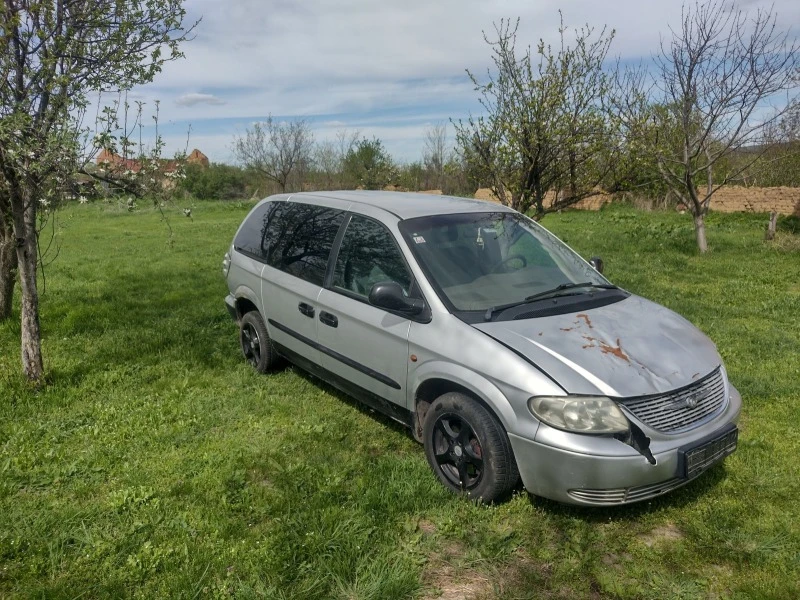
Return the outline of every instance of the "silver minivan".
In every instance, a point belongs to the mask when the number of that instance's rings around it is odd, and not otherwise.
[[[630,503],[653,498],[687,483],[736,450],[741,396],[730,383],[715,345],[693,325],[670,310],[617,287],[603,277],[601,261],[586,262],[543,227],[507,207],[461,198],[390,192],[350,191],[274,195],[258,203],[243,221],[222,263],[228,285],[227,308],[239,325],[242,354],[259,372],[267,372],[285,359],[406,425],[424,448],[428,462],[439,480],[452,491],[486,502],[506,496],[521,481],[530,493],[566,503],[597,506]]]

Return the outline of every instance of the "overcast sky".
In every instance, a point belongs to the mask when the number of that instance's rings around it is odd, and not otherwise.
[[[519,44],[535,45],[539,39],[556,41],[561,8],[566,26],[574,29],[587,23],[600,29],[605,26],[617,32],[611,53],[627,61],[648,60],[658,48],[660,37],[680,21],[681,0],[402,0],[187,0],[188,21],[202,17],[194,39],[183,46],[186,58],[168,65],[152,84],[136,90],[129,98],[143,100],[152,108],[154,100],[160,100],[160,126],[169,155],[185,146],[187,133],[191,127],[189,150],[196,146],[216,162],[235,162],[231,150],[232,138],[269,114],[280,120],[302,117],[310,121],[317,140],[334,137],[338,129],[358,130],[366,137],[377,136],[397,159],[405,162],[420,159],[425,129],[438,122],[461,118],[481,109],[464,69],[481,74],[490,66],[490,52],[481,32],[493,32],[493,23],[504,17],[521,18]],[[774,0],[781,26],[800,29],[800,1]],[[750,10],[773,4],[751,0],[743,3]],[[454,132],[448,127],[451,143]]]

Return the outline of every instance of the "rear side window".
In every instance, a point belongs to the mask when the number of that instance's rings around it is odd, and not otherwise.
[[[278,269],[320,286],[323,282],[333,241],[344,218],[344,211],[306,204],[279,202],[264,204],[264,210],[253,212],[234,243],[236,249]]]

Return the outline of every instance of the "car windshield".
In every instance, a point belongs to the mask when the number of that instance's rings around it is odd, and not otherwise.
[[[518,213],[495,212],[440,215],[411,219],[401,222],[401,229],[407,241],[434,285],[440,290],[456,311],[485,311],[491,308],[522,301],[536,294],[550,291],[566,284],[588,284],[563,291],[564,294],[592,293],[592,284],[608,286],[609,282],[563,243],[542,227]]]

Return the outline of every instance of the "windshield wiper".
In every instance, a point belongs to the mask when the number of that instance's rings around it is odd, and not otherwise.
[[[553,288],[527,297],[522,300],[504,305],[492,306],[488,308],[484,316],[485,321],[490,321],[494,313],[525,304],[532,301],[552,296],[558,296],[563,291],[586,287],[591,287],[603,289],[617,289],[617,286],[610,284],[599,284],[591,282],[582,282],[576,283],[571,282],[561,284]]]

